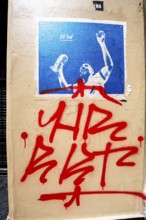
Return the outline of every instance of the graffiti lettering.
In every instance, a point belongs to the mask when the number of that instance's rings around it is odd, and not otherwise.
[[[63,90],[71,90],[75,91],[72,96],[73,99],[79,96],[84,97],[84,91],[87,90],[92,91],[94,89],[96,91],[98,91],[101,96],[105,99],[116,104],[121,105],[122,105],[119,101],[113,98],[107,94],[106,95],[105,89],[101,86],[89,86],[85,85],[83,79],[79,79],[77,83],[77,85],[70,86],[62,88],[57,88],[46,90],[39,93],[42,94],[47,94]]]
[[[115,130],[111,133],[110,137],[112,141],[121,141],[126,140],[126,137],[118,137],[115,135],[122,130],[126,128],[127,124],[126,122],[118,122],[106,125],[105,126],[104,124],[112,118],[112,114],[111,112],[104,109],[99,108],[99,107],[94,104],[90,104],[92,105],[89,105],[89,110],[85,126],[83,136],[83,137],[85,141],[88,137],[88,133],[90,134],[94,134],[105,131],[106,130],[113,128],[115,128]],[[92,116],[94,112],[100,113],[105,115],[105,118],[100,121],[91,127],[89,127]],[[100,126],[102,125],[104,125],[104,126]]]
[[[110,139],[113,141],[121,141],[126,140],[126,137],[116,136],[118,133],[127,127],[127,123],[123,121],[121,122],[117,122],[106,125],[103,125],[107,122],[112,118],[112,114],[110,111],[100,108],[96,105],[94,104],[90,104],[89,107],[86,121],[85,123],[83,135],[82,135],[84,140],[88,139],[88,134],[89,134],[93,135],[98,133],[103,132],[106,130],[113,129],[114,127],[114,131],[111,132]],[[49,123],[53,122],[54,120],[54,125],[49,137],[49,141],[52,143],[57,130],[62,129],[73,132],[73,138],[74,142],[77,139],[80,127],[81,118],[84,106],[84,104],[79,102],[78,106],[76,119],[75,124],[75,126],[72,126],[61,123],[61,120],[64,113],[65,112],[66,104],[64,101],[60,101],[57,109],[55,113],[51,116],[47,122],[43,123],[43,117],[45,113],[44,110],[40,110],[38,114],[38,125],[41,127],[45,127],[49,125]],[[93,124],[90,128],[90,122],[92,118],[93,113],[95,113],[105,115],[105,118],[101,120],[97,123],[94,126]]]
[[[47,181],[46,176],[49,171],[57,165],[57,161],[55,160],[49,160],[46,162],[40,163],[43,159],[47,157],[48,158],[52,153],[53,155],[54,150],[53,148],[49,146],[45,146],[43,142],[43,137],[41,135],[36,138],[36,143],[29,163],[22,178],[21,177],[21,182],[24,182],[28,176],[29,175],[33,174],[35,172],[40,169],[45,168],[45,169],[41,175],[40,177],[40,181],[41,183],[45,183]],[[41,151],[42,149],[43,153],[42,155],[37,157],[37,154],[40,149]]]
[[[64,129],[68,131],[72,131],[73,133],[73,140],[76,140],[79,130],[79,126],[82,113],[83,108],[83,104],[81,102],[78,106],[77,115],[76,119],[75,126],[71,126],[60,123],[62,117],[65,109],[66,107],[66,103],[63,101],[61,101],[58,106],[58,108],[51,118],[47,122],[43,124],[42,119],[43,119],[44,111],[42,110],[39,111],[38,121],[38,125],[41,127],[45,127],[46,126],[53,121],[55,121],[53,128],[51,132],[50,137],[49,139],[51,143],[53,142],[55,134],[57,129]]]
[[[100,107],[93,103],[89,105],[85,121],[81,118],[85,107],[83,103],[79,103],[77,106],[74,125],[67,124],[63,123],[63,118],[66,113],[67,103],[64,101],[59,101],[57,108],[51,116],[47,117],[47,113],[42,109],[38,112],[38,126],[42,129],[46,128],[52,123],[52,129],[47,129],[50,131],[48,134],[47,144],[44,143],[44,137],[39,134],[36,138],[32,154],[20,182],[24,182],[35,172],[41,170],[39,180],[42,184],[46,184],[49,181],[48,176],[53,169],[58,166],[62,166],[57,182],[60,186],[64,184],[64,182],[71,178],[73,182],[74,191],[54,194],[42,194],[39,199],[40,201],[59,200],[64,201],[64,207],[67,208],[71,206],[75,202],[77,206],[80,206],[80,197],[84,195],[99,194],[123,194],[137,196],[145,200],[146,198],[141,192],[115,191],[104,191],[108,183],[107,172],[109,168],[110,164],[109,160],[111,155],[115,155],[117,159],[113,164],[117,167],[132,167],[137,166],[133,156],[134,155],[138,154],[141,149],[136,145],[128,145],[122,144],[129,139],[126,135],[122,135],[122,132],[129,127],[126,121],[114,121],[113,113],[106,109]],[[67,133],[70,132],[73,134],[71,144],[67,149],[69,149],[63,165],[58,163],[60,162],[55,159],[55,151],[54,140],[60,129]],[[100,172],[100,176],[98,176],[101,191],[82,191],[82,185],[86,180],[90,173],[95,173],[95,165],[98,160],[102,161],[102,164]],[[104,133],[105,131],[109,133],[109,140],[106,141],[105,146],[100,147],[98,141],[94,145],[87,143],[88,139],[94,136],[94,140],[98,139],[99,134]],[[76,91],[71,98],[75,98],[79,95],[83,98],[85,89],[91,89],[91,87],[85,86],[81,79],[78,83]],[[107,100],[115,104],[119,104],[119,102],[105,94],[104,89],[98,86],[98,87],[93,88],[99,91],[102,96]],[[22,132],[21,137],[24,141],[24,145],[26,148],[26,140],[28,136],[27,132]],[[142,135],[137,138],[141,147],[144,139]],[[80,145],[77,141],[80,131],[82,142]],[[75,158],[78,152],[82,155],[81,159]]]

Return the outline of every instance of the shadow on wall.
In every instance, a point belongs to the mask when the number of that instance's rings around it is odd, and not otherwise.
[[[8,193],[7,180],[7,176],[5,175],[0,175],[0,220],[6,220],[8,213]]]

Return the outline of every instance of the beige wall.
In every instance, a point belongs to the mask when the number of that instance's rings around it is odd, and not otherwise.
[[[140,144],[137,137],[141,136],[144,137],[145,115],[145,75],[144,52],[143,1],[139,0],[108,0],[104,1],[104,11],[96,11],[92,1],[88,0],[76,0],[72,1],[64,0],[9,0],[9,7],[8,48],[8,73],[7,132],[8,166],[9,176],[9,214],[11,219],[20,220],[39,219],[71,219],[90,218],[88,219],[107,217],[107,219],[113,216],[125,217],[132,216],[140,216],[144,214],[143,200],[144,162],[144,141]],[[44,19],[55,18],[86,19],[102,21],[126,22],[126,43],[125,47],[126,73],[127,75],[125,88],[129,83],[132,87],[132,93],[126,97],[127,102],[122,102],[122,106],[106,100],[98,100],[94,98],[87,97],[72,99],[71,96],[66,97],[60,96],[55,97],[51,95],[45,96],[37,96],[38,53],[38,18]],[[63,205],[70,200],[71,196],[67,196],[66,200],[52,200],[43,202],[39,200],[41,194],[49,194],[74,191],[74,186],[73,182],[78,174],[67,179],[60,185],[58,181],[68,154],[71,148],[72,143],[75,142],[78,146],[70,165],[72,165],[90,156],[84,155],[81,150],[81,145],[84,141],[82,137],[85,122],[87,118],[88,106],[93,103],[100,108],[113,112],[113,117],[108,123],[120,122],[125,121],[128,126],[117,135],[127,137],[127,140],[121,141],[114,141],[110,140],[110,135],[113,129],[94,135],[90,135],[86,142],[89,151],[96,152],[96,146],[99,146],[99,152],[104,151],[107,142],[112,142],[112,149],[116,149],[120,147],[135,146],[138,152],[128,157],[124,162],[135,162],[135,166],[116,166],[116,162],[128,151],[121,152],[109,155],[107,162],[106,177],[106,185],[103,190],[100,183],[103,165],[103,156],[100,156],[83,165],[83,167],[91,165],[95,168],[94,172],[89,173],[81,185],[81,192],[97,191],[103,194],[80,195],[80,206],[77,206],[76,200],[66,209]],[[49,145],[54,149],[54,153],[48,158],[59,162],[47,175],[48,181],[44,184],[40,183],[39,179],[44,169],[41,169],[29,175],[25,181],[21,183],[21,179],[30,160],[38,134],[43,136],[45,145]],[[62,129],[57,130],[53,143],[48,142],[48,138],[53,127],[54,121],[44,128],[38,127],[38,113],[42,108],[45,112],[43,122],[46,122],[55,112],[60,101],[66,101],[66,108],[61,122],[73,126],[77,115],[77,105],[82,102],[84,106],[79,133],[76,141],[73,142],[72,133]],[[94,124],[96,120],[100,120],[103,115],[95,114],[90,124]],[[26,145],[21,137],[22,132],[27,132]],[[37,153],[37,158],[45,152],[40,150]],[[141,193],[133,195],[126,194],[123,192],[129,192]],[[48,161],[46,157],[44,161]]]

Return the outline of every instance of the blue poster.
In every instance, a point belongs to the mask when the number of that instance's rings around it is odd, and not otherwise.
[[[92,95],[98,91],[94,91],[94,86],[103,86],[107,94],[124,94],[125,84],[125,55],[124,42],[125,44],[124,30],[125,26],[121,23],[109,23],[103,22],[99,23],[95,22],[71,21],[40,21],[38,25],[38,34],[39,38],[38,47],[39,58],[38,73],[38,94],[73,94],[73,86],[77,84],[80,79],[82,79],[85,85],[93,86],[93,89],[88,92]]]

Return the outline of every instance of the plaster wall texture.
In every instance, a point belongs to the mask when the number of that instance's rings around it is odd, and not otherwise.
[[[133,161],[137,164],[134,167],[126,166],[117,167],[115,164],[122,155],[122,153],[110,154],[108,161],[108,166],[106,174],[106,185],[104,190],[111,191],[115,190],[138,192],[143,193],[144,189],[144,141],[140,144],[137,139],[140,136],[144,137],[145,129],[145,65],[144,42],[144,16],[143,1],[139,0],[108,0],[104,1],[104,11],[96,11],[92,1],[88,0],[76,0],[72,1],[64,0],[9,0],[8,46],[7,75],[7,88],[8,92],[7,101],[7,138],[9,186],[9,213],[10,219],[18,220],[69,219],[101,219],[104,217],[108,219],[113,218],[132,216],[142,216],[144,213],[143,200],[136,196],[131,196],[123,194],[115,194],[83,195],[80,199],[80,206],[77,206],[75,201],[67,210],[64,206],[64,201],[55,200],[43,202],[39,200],[40,194],[46,193],[69,192],[74,190],[74,176],[64,181],[62,185],[58,185],[58,180],[72,143],[73,143],[72,132],[68,132],[62,129],[58,129],[52,144],[48,142],[48,138],[53,127],[54,122],[43,128],[38,127],[38,113],[42,108],[45,112],[43,120],[45,122],[53,115],[57,108],[60,101],[65,101],[67,106],[61,122],[74,126],[77,114],[77,107],[79,103],[83,103],[84,105],[79,133],[76,142],[79,146],[74,158],[72,164],[76,163],[84,158],[80,150],[80,146],[84,141],[82,137],[85,122],[87,118],[88,106],[93,103],[103,109],[105,109],[113,113],[113,117],[109,123],[127,121],[127,127],[121,131],[118,135],[127,137],[127,140],[119,142],[113,142],[113,148],[128,146],[136,146],[139,148],[138,153],[128,158],[127,161]],[[132,87],[132,91],[130,95],[126,97],[127,101],[122,103],[122,106],[106,100],[97,100],[96,98],[80,97],[73,99],[69,96],[54,95],[42,96],[37,94],[38,78],[38,19],[46,20],[52,18],[62,19],[67,20],[68,18],[75,21],[82,19],[88,19],[92,21],[124,22],[126,24],[125,47],[125,68],[126,72],[125,89],[129,83]],[[48,181],[44,184],[40,183],[39,178],[42,171],[40,170],[31,175],[23,182],[20,181],[30,160],[35,144],[37,135],[43,135],[45,145],[51,145],[55,150],[54,156],[59,165],[47,174]],[[90,163],[95,167],[95,173],[89,173],[81,187],[83,191],[97,190],[102,191],[100,184],[101,173],[103,165],[103,157],[100,157]],[[108,135],[112,132],[108,130],[99,135],[89,136],[87,142],[89,149],[95,151],[97,146],[103,151],[107,142],[111,141]],[[24,147],[24,141],[21,137],[22,132],[28,132],[28,137],[26,143],[26,147]],[[90,124],[94,124],[96,120],[101,120],[102,115],[97,115]],[[41,150],[38,154],[42,154]]]

